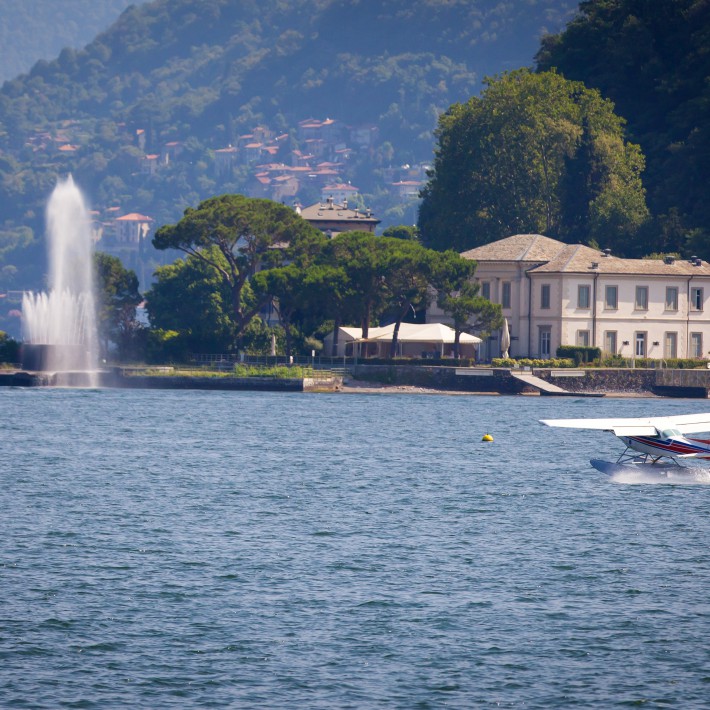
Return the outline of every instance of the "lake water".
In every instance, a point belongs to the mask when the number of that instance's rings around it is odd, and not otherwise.
[[[467,396],[0,389],[0,708],[225,708],[608,708],[612,707],[705,708],[710,707],[710,472],[674,485],[651,479],[638,486],[611,480],[589,467],[589,457],[616,458],[621,446],[611,434],[548,429],[537,422],[548,417],[633,416],[705,411],[708,402],[649,399],[576,399]]]

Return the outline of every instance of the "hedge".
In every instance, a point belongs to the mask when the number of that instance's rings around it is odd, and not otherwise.
[[[526,358],[517,359],[507,358],[493,358],[491,363],[493,367],[517,368],[522,367],[551,368],[571,368],[576,366],[575,360],[568,358],[538,359]]]
[[[558,358],[568,358],[573,359],[577,366],[584,363],[590,363],[599,360],[602,354],[600,347],[583,346],[563,345],[557,348],[556,354]]]

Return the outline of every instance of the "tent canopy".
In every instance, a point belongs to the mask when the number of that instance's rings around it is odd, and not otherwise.
[[[401,323],[398,335],[398,340],[403,343],[436,343],[453,344],[455,340],[455,332],[452,328],[440,323],[419,324]],[[394,323],[386,326],[369,328],[367,342],[392,341],[394,330]],[[363,341],[361,328],[343,327],[340,329],[352,340]],[[458,341],[462,344],[476,344],[482,342],[480,338],[466,333],[461,333]]]
[[[442,323],[400,323],[397,339],[404,343],[453,343],[456,335],[454,329]],[[374,342],[383,340],[391,341],[394,335],[394,323],[377,328],[370,328],[367,339]],[[467,333],[460,333],[459,343],[480,343],[481,339]],[[358,328],[343,328],[345,330],[355,331],[355,340],[362,340],[362,330]]]
[[[420,358],[454,356],[455,331],[448,326],[440,323],[418,324],[402,323],[398,332],[397,351],[396,356]],[[388,357],[393,339],[394,324],[382,327],[372,327],[368,329],[368,337],[363,339],[361,328],[340,326],[337,332],[337,349],[333,352],[336,332],[331,332],[324,340],[325,350],[337,356],[347,356],[356,354],[363,357]],[[458,355],[470,358],[475,356],[475,346],[482,342],[480,338],[466,333],[460,333]]]

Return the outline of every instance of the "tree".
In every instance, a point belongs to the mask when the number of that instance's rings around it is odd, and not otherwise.
[[[437,305],[452,318],[455,333],[454,356],[458,358],[461,333],[468,332],[484,338],[494,330],[503,325],[502,305],[493,303],[479,294],[480,285],[472,280],[477,266],[476,262],[462,257],[453,251],[448,251],[439,254],[433,273],[433,285],[437,292]]]
[[[203,201],[196,209],[188,208],[178,224],[162,226],[156,233],[152,244],[158,249],[177,249],[210,266],[228,289],[231,315],[235,328],[235,338],[239,338],[265,301],[244,298],[249,279],[262,265],[277,265],[285,259],[306,260],[319,250],[325,237],[291,209],[269,200],[248,198],[241,195],[224,195]]]
[[[362,330],[362,337],[367,339],[370,323],[385,309],[387,292],[382,273],[381,255],[381,239],[368,232],[352,231],[340,235],[326,244],[323,256],[324,262],[341,269],[346,281],[340,284],[341,306],[345,316],[341,322],[351,320],[359,324]]]
[[[394,310],[395,318],[390,357],[395,358],[400,326],[410,311],[414,312],[419,308],[426,307],[428,300],[428,290],[432,272],[433,263],[436,253],[423,247],[417,242],[385,237],[381,237],[380,242],[381,271],[383,276],[383,282],[388,292],[388,302]]]
[[[710,88],[707,57],[710,4],[696,0],[674,0],[670,3],[633,0],[586,1],[580,2],[579,11],[562,33],[544,37],[535,59],[538,70],[545,71],[554,67],[566,77],[599,90],[628,121],[627,129],[632,141],[640,143],[647,160],[644,182],[648,190],[648,202],[652,212],[661,219],[647,238],[651,241],[646,251],[663,251],[663,217],[677,213],[685,232],[698,228],[707,230],[710,223],[709,182],[704,178],[710,153]]]
[[[425,189],[418,219],[424,245],[439,249],[452,248],[461,251],[517,233],[541,233],[571,242],[595,239],[619,253],[635,253],[634,237],[648,216],[640,175],[644,162],[639,147],[623,141],[623,120],[614,114],[613,105],[579,82],[571,82],[552,71],[535,74],[524,68],[487,81],[481,98],[472,98],[465,104],[455,104],[440,118],[437,134],[438,141],[433,172]],[[585,185],[582,213],[588,210],[591,219],[588,233],[578,230],[578,220],[562,217],[574,209],[562,201],[570,199],[569,182]],[[572,173],[585,168],[589,172],[576,178]]]
[[[16,363],[19,361],[20,345],[19,343],[7,335],[4,331],[0,331],[0,363]]]
[[[437,302],[440,308],[452,318],[455,333],[454,356],[458,357],[460,338],[461,332],[469,332],[483,338],[487,337],[493,330],[502,327],[503,323],[502,308],[500,304],[495,304],[478,294],[480,287],[478,283],[467,281],[455,292],[440,292]]]
[[[205,259],[192,255],[185,260],[179,259],[172,264],[158,268],[155,273],[156,281],[146,295],[146,305],[152,329],[178,333],[184,351],[215,353],[230,351],[234,341],[234,324],[231,315],[231,295],[219,269],[210,262],[224,265],[222,255],[216,247],[205,248]]]
[[[305,296],[304,281],[306,277],[306,269],[295,264],[290,264],[284,267],[268,269],[260,272],[253,277],[251,286],[257,295],[258,300],[264,300],[259,296],[268,295],[272,300],[279,317],[279,321],[284,331],[286,356],[291,356],[293,344],[295,323],[299,309],[303,304]]]
[[[130,353],[140,326],[136,318],[136,307],[142,302],[142,297],[138,290],[138,278],[134,272],[125,268],[119,258],[97,251],[94,255],[94,265],[98,298],[97,309],[98,331],[104,354],[108,353],[110,341],[116,344],[120,358]]]
[[[418,227],[414,225],[395,225],[387,228],[383,231],[382,236],[414,241],[420,241],[420,233]]]

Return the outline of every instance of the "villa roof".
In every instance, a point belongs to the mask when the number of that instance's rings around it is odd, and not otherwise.
[[[549,261],[565,246],[562,242],[537,234],[519,234],[478,247],[462,253],[463,257],[480,261],[517,261],[534,262]]]
[[[627,259],[607,255],[584,245],[565,245],[555,257],[548,262],[532,269],[531,273],[585,273],[678,276],[710,276],[710,263],[698,259],[694,261],[683,259]]]
[[[617,257],[581,244],[568,244],[537,234],[516,235],[463,252],[461,256],[481,262],[525,262],[539,264],[529,269],[530,273],[582,273],[692,276],[710,276],[710,263],[701,260],[667,259],[629,259]]]

